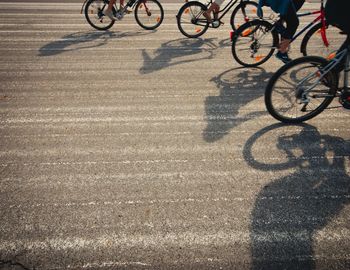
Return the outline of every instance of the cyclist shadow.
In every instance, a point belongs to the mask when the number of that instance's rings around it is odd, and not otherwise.
[[[182,38],[179,39],[168,41],[162,44],[161,47],[154,51],[151,56],[147,50],[143,49],[142,51],[143,61],[143,65],[140,69],[140,74],[148,74],[168,67],[182,64],[192,62],[198,61],[206,59],[212,59],[218,46],[219,45],[214,43],[214,38],[200,39],[201,38],[195,39]],[[187,58],[191,56],[197,56],[194,58]],[[179,59],[175,62],[174,59]]]
[[[208,96],[205,101],[205,109],[207,125],[202,134],[205,141],[210,142],[215,142],[228,134],[229,130],[248,120],[248,119],[260,116],[266,113],[265,110],[259,112],[255,111],[249,113],[243,117],[238,117],[239,115],[240,108],[254,100],[260,98],[264,95],[264,84],[267,83],[272,74],[259,67],[247,69],[241,68],[234,68],[224,72],[211,79],[211,81],[215,82],[220,91],[220,96]],[[242,71],[237,74],[237,70]]]
[[[245,145],[243,154],[246,161],[250,166],[258,170],[275,172],[288,169],[296,170],[293,174],[280,178],[265,186],[257,196],[253,210],[250,232],[253,269],[315,269],[314,238],[321,237],[323,244],[326,239],[318,234],[349,202],[350,186],[350,176],[347,174],[345,164],[349,162],[350,148],[350,142],[338,137],[320,134],[316,128],[310,125],[300,125],[301,131],[297,134],[287,135],[279,130],[284,125],[276,124],[259,131],[250,138]],[[259,162],[253,154],[253,146],[260,137],[262,145],[256,149],[266,149],[266,141],[261,138],[270,138],[277,135],[277,149],[286,153],[279,158],[286,157],[286,162],[279,164],[267,164],[265,156],[265,162]],[[333,254],[339,250],[329,250]]]
[[[45,45],[39,49],[39,56],[50,56],[60,54],[65,52],[81,50],[94,48],[101,47],[107,44],[111,40],[116,39],[120,39],[126,37],[138,36],[143,35],[149,34],[151,32],[122,32],[100,31],[99,32],[93,31],[87,32],[78,32],[69,34],[62,37],[58,40],[49,43]]]

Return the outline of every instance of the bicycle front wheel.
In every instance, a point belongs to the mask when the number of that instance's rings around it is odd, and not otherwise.
[[[323,58],[314,56],[307,56],[292,61],[279,69],[271,78],[266,88],[265,95],[265,104],[268,111],[274,118],[285,123],[299,123],[311,119],[323,111],[331,102],[335,96],[337,89],[338,83],[336,75],[331,70],[321,79],[321,71],[329,62]]]
[[[244,24],[240,27],[236,31],[232,41],[232,54],[235,60],[241,65],[247,67],[255,67],[260,65],[267,61],[271,57],[274,52],[276,47],[279,42],[279,38],[277,32],[273,31],[272,30],[273,25],[266,21],[262,20],[254,20]]]
[[[235,31],[243,24],[253,20],[259,18],[257,15],[258,4],[256,2],[250,1],[243,1],[238,5],[236,6],[231,15],[230,23],[233,30]]]
[[[147,30],[153,30],[160,26],[164,18],[164,12],[163,8],[160,3],[156,0],[142,0],[137,3],[137,4],[135,8],[135,18],[137,23],[143,28]]]
[[[104,15],[103,12],[107,8],[109,1],[105,0],[90,0],[86,3],[85,10],[85,17],[88,23],[94,28],[98,30],[106,30],[112,27],[115,21]]]
[[[327,25],[325,29],[322,28],[322,23],[318,23],[307,32],[303,39],[301,46],[301,53],[305,56],[310,56],[312,55],[330,59],[334,57],[337,51],[346,39],[346,35],[341,34],[341,30],[334,26]]]
[[[191,1],[183,5],[180,9],[177,15],[177,24],[179,29],[182,34],[186,36],[191,38],[195,38],[200,36],[204,34],[207,30],[209,26],[207,19],[205,18],[203,14],[207,9],[205,5],[199,2],[195,1]]]

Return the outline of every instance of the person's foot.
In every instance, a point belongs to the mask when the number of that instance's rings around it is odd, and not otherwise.
[[[117,20],[119,19],[115,17],[112,11],[113,10],[107,10],[103,11],[103,14],[108,17],[112,20]]]
[[[278,46],[279,50],[280,51],[284,53],[284,52],[288,52],[289,50],[289,48],[291,40],[289,39],[281,38],[281,40]]]
[[[283,53],[279,51],[279,52],[276,53],[276,58],[277,58],[282,61],[282,62],[286,64],[287,63],[293,60],[290,57],[289,59],[288,53],[284,52],[286,53]]]
[[[212,26],[215,28],[219,26],[220,25],[220,21],[219,20],[216,20],[212,21]]]
[[[125,11],[123,11],[127,14],[133,13],[132,12],[132,10],[128,8],[130,7],[126,7]],[[124,9],[124,6],[120,5],[120,10]]]

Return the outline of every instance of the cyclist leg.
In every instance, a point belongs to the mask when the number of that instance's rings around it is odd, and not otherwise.
[[[293,0],[293,3],[296,11],[299,11],[301,7],[302,7],[305,2],[305,0]]]
[[[293,6],[290,6],[286,14],[280,17],[286,22],[287,26],[286,28],[281,35],[282,39],[280,49],[281,52],[287,52],[290,42],[296,31],[299,25],[299,20],[297,16],[296,12]]]
[[[116,0],[110,0],[110,1],[106,10],[104,10],[103,14],[107,16],[112,20],[117,20],[117,19],[114,15],[112,10],[113,6],[116,2]]]
[[[348,34],[346,39],[337,52],[337,53],[340,52],[345,49],[350,45],[350,34]],[[344,58],[338,65],[334,67],[334,70],[338,73],[340,73],[343,69],[344,71],[345,65],[345,63],[346,59]]]
[[[299,25],[299,20],[296,13],[296,9],[294,5],[289,5],[287,12],[283,15],[281,15],[281,19],[286,22],[287,27],[285,29],[281,34],[281,41],[279,45],[278,54],[277,52],[276,57],[285,63],[286,63],[292,60],[288,57],[288,52],[292,37],[294,36]],[[298,3],[297,8],[301,9],[300,8],[304,2],[303,0],[298,0]]]
[[[209,23],[214,23],[211,17],[211,12],[215,13],[214,14],[214,18],[215,22],[217,19],[217,15],[220,10],[220,6],[223,2],[225,0],[215,0],[211,5],[206,12],[203,13],[204,17],[207,19]],[[215,26],[219,26],[217,25],[212,25]]]
[[[110,0],[108,5],[107,10],[112,10],[113,6],[116,2],[116,0]]]

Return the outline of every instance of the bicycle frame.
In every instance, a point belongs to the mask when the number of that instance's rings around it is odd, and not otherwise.
[[[312,15],[320,14],[320,15],[298,32],[292,37],[291,42],[292,42],[296,39],[306,31],[319,21],[321,21],[322,25],[321,31],[321,35],[324,43],[328,48],[329,44],[329,43],[327,39],[325,30],[326,28],[325,12],[324,9],[323,0],[321,3],[321,9],[317,11],[303,13],[297,14],[298,17],[302,17]]]
[[[350,45],[348,45],[348,47],[341,51],[337,53],[337,54],[332,60],[332,61],[319,71],[316,71],[307,76],[297,84],[296,89],[298,89],[308,80],[319,72],[320,72],[320,75],[318,79],[310,86],[306,89],[305,88],[304,92],[308,93],[312,91],[313,87],[314,89],[326,75],[329,72],[336,66],[342,62],[345,58],[344,77],[344,90],[346,91],[350,91],[349,87],[349,83],[348,78],[349,80],[350,64]]]

